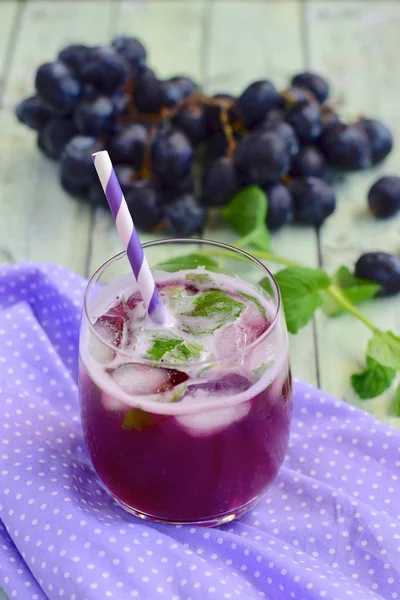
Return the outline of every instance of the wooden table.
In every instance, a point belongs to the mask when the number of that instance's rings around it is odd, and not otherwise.
[[[248,82],[268,77],[281,88],[287,85],[291,74],[306,69],[316,70],[332,81],[334,98],[341,106],[341,112],[349,119],[363,113],[383,119],[400,138],[400,66],[399,53],[400,3],[389,0],[374,2],[367,0],[207,0],[25,0],[2,0],[0,4],[0,92],[2,100],[0,118],[0,262],[49,261],[62,264],[86,276],[121,247],[110,217],[102,211],[80,204],[62,191],[58,184],[58,166],[38,153],[34,133],[16,122],[12,109],[20,98],[32,93],[35,70],[40,63],[53,59],[60,47],[70,42],[107,43],[117,32],[137,35],[147,45],[151,63],[162,77],[187,73],[200,81],[207,92],[227,91],[238,94]],[[363,251],[376,249],[400,253],[400,218],[377,223],[366,213],[366,193],[372,182],[382,174],[398,174],[400,163],[400,145],[382,166],[368,172],[350,176],[338,189],[338,208],[318,236],[312,228],[287,228],[273,236],[273,250],[313,266],[321,265],[331,272],[342,263],[351,266]],[[314,321],[292,340],[292,359],[295,374],[331,393],[357,403],[394,425],[400,426],[400,420],[390,416],[393,391],[368,402],[357,401],[349,383],[349,374],[362,367],[368,331],[347,315],[332,319],[319,315]],[[363,310],[381,326],[400,333],[400,301],[395,299],[366,303]],[[208,230],[205,236],[234,242],[235,236],[226,231]]]

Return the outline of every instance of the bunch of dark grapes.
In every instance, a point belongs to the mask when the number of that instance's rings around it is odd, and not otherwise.
[[[113,40],[109,46],[91,47],[81,44],[73,44],[62,49],[55,60],[39,66],[35,80],[36,94],[23,100],[16,108],[17,119],[37,132],[37,146],[49,158],[59,160],[61,185],[70,194],[96,205],[107,205],[92,163],[92,153],[102,149],[109,151],[135,223],[144,231],[156,231],[179,236],[192,235],[203,231],[209,207],[222,208],[240,188],[251,185],[259,186],[268,196],[267,226],[274,231],[293,221],[319,227],[335,209],[335,193],[328,183],[330,170],[353,171],[369,167],[383,160],[392,149],[393,138],[386,126],[374,119],[361,118],[350,124],[344,123],[328,103],[329,86],[326,80],[314,73],[306,72],[294,75],[287,90],[279,91],[269,79],[253,82],[237,97],[224,93],[206,97],[189,76],[176,76],[163,81],[148,65],[145,47],[137,38],[122,36]],[[398,188],[387,182],[371,195],[370,204],[377,217],[394,211],[398,201],[391,198]],[[376,206],[380,190],[385,197],[385,207]]]

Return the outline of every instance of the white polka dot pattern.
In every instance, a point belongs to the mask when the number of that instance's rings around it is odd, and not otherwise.
[[[208,599],[339,600],[400,599],[400,434],[367,414],[302,383],[295,382],[295,410],[289,451],[278,479],[257,506],[240,520],[217,529],[149,524],[136,519],[122,511],[98,483],[83,445],[78,413],[77,380],[77,350],[81,300],[86,281],[60,267],[43,264],[0,269],[0,582],[11,599],[35,600],[63,598],[70,600],[130,599],[201,600]]]

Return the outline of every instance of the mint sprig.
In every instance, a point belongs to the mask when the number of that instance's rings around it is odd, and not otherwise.
[[[195,296],[192,309],[184,315],[189,323],[189,328],[191,318],[200,319],[204,319],[205,323],[203,327],[196,320],[196,324],[193,328],[193,333],[201,334],[215,331],[225,325],[234,321],[239,318],[245,307],[243,303],[236,300],[224,291],[217,289],[210,289]]]
[[[374,297],[381,288],[378,284],[359,278],[352,274],[347,266],[341,265],[332,277],[332,283],[340,289],[344,297],[353,304],[358,304]],[[345,312],[344,308],[335,298],[328,294],[324,294],[324,302],[322,306],[323,311],[329,316],[336,316]]]
[[[351,382],[354,389],[361,399],[369,399],[374,398],[382,394],[385,390],[389,388],[396,376],[396,370],[382,365],[367,355],[366,364],[366,368],[362,372],[351,375]]]
[[[398,370],[400,370],[400,338],[389,331],[384,332],[379,330],[377,330],[372,338],[369,340],[367,350],[367,355],[384,366]]]
[[[222,213],[224,220],[243,238],[239,241],[239,245],[258,249],[266,251],[270,249],[270,238],[268,229],[266,225],[267,207],[267,198],[264,192],[258,186],[249,186],[239,191],[223,209]]]
[[[204,348],[199,344],[195,344],[183,339],[179,338],[157,337],[152,340],[152,344],[147,352],[147,356],[152,359],[157,361],[162,360],[181,361],[196,360],[200,358]]]

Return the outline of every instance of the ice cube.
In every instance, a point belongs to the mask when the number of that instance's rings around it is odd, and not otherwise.
[[[251,404],[248,400],[233,406],[216,410],[212,410],[212,406],[210,403],[210,410],[200,412],[197,414],[180,416],[176,418],[178,425],[194,436],[204,436],[216,433],[222,430],[245,417],[249,413]]]
[[[106,314],[99,318],[94,325],[94,328],[97,334],[91,334],[90,343],[90,353],[96,361],[102,364],[110,362],[115,356],[115,351],[106,344],[118,347],[121,342],[124,325],[124,320],[122,316]]]
[[[125,392],[131,395],[138,395],[161,394],[172,389],[188,380],[188,375],[184,372],[173,369],[168,369],[153,367],[137,363],[127,363],[120,366],[110,373],[111,377],[120,388]]]
[[[247,341],[247,331],[241,326],[235,323],[232,323],[215,332],[216,339],[215,342],[215,353],[217,359],[224,358],[235,355],[238,350],[246,345]]]

